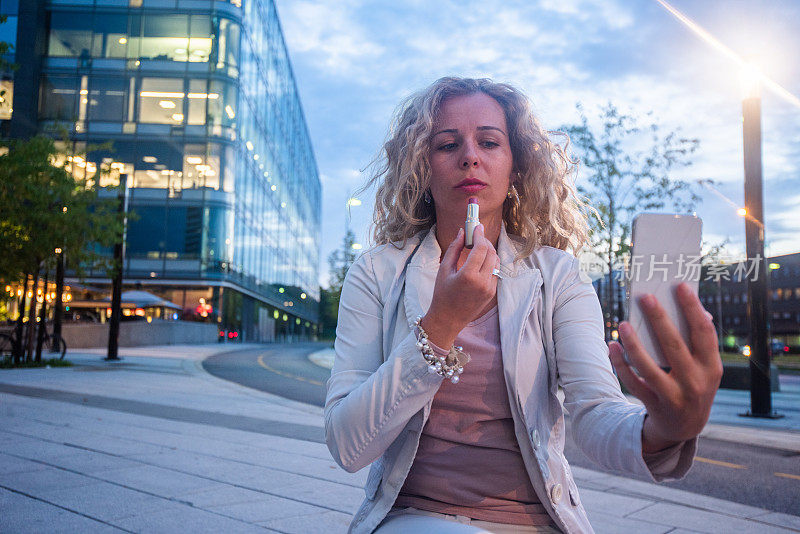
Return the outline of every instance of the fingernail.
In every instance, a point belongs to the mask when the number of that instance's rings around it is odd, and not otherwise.
[[[640,300],[640,303],[646,308],[651,309],[654,307],[655,303],[655,299],[653,295],[651,294],[647,294],[643,296],[642,296]]]
[[[704,313],[708,320],[713,322],[713,315],[709,312],[704,310]]]

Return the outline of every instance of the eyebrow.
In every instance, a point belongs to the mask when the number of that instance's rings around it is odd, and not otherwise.
[[[498,131],[504,135],[508,135],[503,130],[498,127],[492,126],[480,126],[476,129],[480,131],[489,130],[494,130]],[[435,133],[432,137],[444,133],[450,133],[457,134],[459,130],[455,129],[444,129]]]

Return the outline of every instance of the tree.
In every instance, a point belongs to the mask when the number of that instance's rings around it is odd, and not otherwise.
[[[331,253],[328,258],[330,269],[330,276],[329,289],[321,288],[320,309],[320,317],[322,325],[322,335],[326,338],[334,338],[337,323],[339,302],[345,277],[350,267],[356,258],[356,252],[353,246],[355,242],[355,234],[348,229],[343,239],[342,248]]]
[[[603,127],[598,131],[591,127],[581,104],[577,105],[581,121],[579,125],[570,125],[563,128],[577,148],[585,170],[577,188],[596,211],[590,219],[590,247],[603,258],[608,270],[608,279],[604,310],[607,340],[614,322],[621,318],[621,303],[617,301],[612,278],[614,269],[629,252],[632,220],[640,212],[663,210],[669,202],[674,212],[692,212],[695,204],[701,200],[691,183],[669,176],[676,170],[691,165],[690,157],[699,146],[699,140],[683,137],[674,131],[663,136],[657,123],[642,124],[640,118],[620,112],[614,104],[609,103],[598,113]]]
[[[22,332],[25,299],[29,276],[33,279],[33,296],[30,300],[28,331],[24,337],[32,348],[32,328],[35,323],[36,293],[39,274],[58,249],[69,250],[71,265],[80,274],[85,263],[108,264],[107,259],[96,252],[96,247],[107,247],[120,238],[122,229],[122,215],[116,212],[115,202],[98,200],[98,189],[95,182],[72,176],[65,164],[56,163],[62,158],[53,139],[42,135],[26,140],[6,140],[0,144],[3,150],[0,156],[0,206],[4,207],[0,215],[0,279],[10,282],[22,279],[24,288],[20,300],[17,328],[18,339],[23,339]],[[16,361],[21,356],[16,349]]]

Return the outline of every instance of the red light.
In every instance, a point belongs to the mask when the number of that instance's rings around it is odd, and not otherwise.
[[[238,337],[238,332],[233,332],[233,336],[234,338]]]
[[[225,333],[224,335],[224,332],[220,331],[219,334],[220,337],[224,337]]]
[[[234,337],[234,333],[233,332],[229,332],[228,335],[228,337],[232,339]]]
[[[784,352],[788,352],[789,351],[789,347],[788,346],[784,346],[783,349]]]

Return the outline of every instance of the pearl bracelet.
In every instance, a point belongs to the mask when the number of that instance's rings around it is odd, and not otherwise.
[[[436,355],[429,343],[427,334],[421,326],[421,321],[422,317],[418,316],[413,325],[417,330],[416,336],[417,340],[416,347],[420,349],[425,360],[428,364],[428,371],[432,374],[438,374],[443,377],[450,379],[453,384],[457,384],[460,378],[459,376],[463,371],[463,366],[470,361],[470,356],[463,351],[463,347],[452,345],[450,351],[447,356],[441,355]]]

